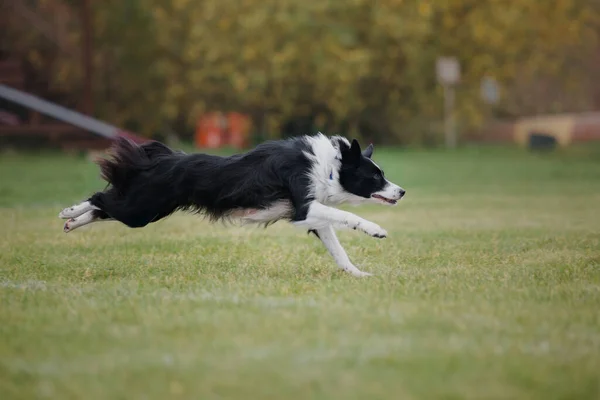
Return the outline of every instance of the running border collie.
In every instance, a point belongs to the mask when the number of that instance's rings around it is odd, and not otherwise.
[[[332,207],[345,203],[355,205],[368,202],[394,206],[405,194],[405,190],[385,178],[382,169],[372,161],[373,144],[362,151],[358,142],[339,136],[328,137],[320,133],[312,136],[303,136],[262,143],[249,152],[228,157],[203,154],[189,154],[171,149],[162,143],[154,141],[139,145],[125,138],[115,140],[111,157],[98,161],[102,178],[109,183],[105,190],[94,194],[85,201],[61,211],[59,217],[67,220],[64,226],[65,234],[91,222],[116,220],[132,228],[138,228],[166,217],[178,210],[186,210],[202,214],[212,221],[231,220],[268,225],[280,220],[286,220],[315,234],[323,243],[340,268],[355,276],[370,276],[353,265],[335,234],[334,228],[349,228],[361,231],[375,238],[386,238],[387,232],[378,225],[352,213]]]

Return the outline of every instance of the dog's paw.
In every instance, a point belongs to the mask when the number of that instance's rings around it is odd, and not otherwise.
[[[85,213],[90,210],[97,209],[97,207],[92,206],[88,200],[79,204],[74,205],[66,208],[61,211],[58,216],[62,219],[70,219],[79,217]]]
[[[72,229],[72,224],[76,221],[72,218],[65,222],[63,229],[64,233],[69,233]]]
[[[346,272],[356,277],[363,277],[372,276],[372,274],[359,270],[358,268],[351,264],[341,268]]]
[[[80,215],[80,213],[77,205],[73,205],[75,206],[68,207],[62,210],[59,214],[59,218],[64,219],[71,219],[76,217]]]
[[[376,224],[372,222],[368,221],[363,221],[365,222],[361,222],[357,229],[359,229],[365,233],[373,237],[378,238],[386,238],[387,236],[387,231]]]
[[[73,207],[68,207],[59,212],[58,217],[62,219],[66,219],[71,218],[68,216],[70,212],[72,212]]]

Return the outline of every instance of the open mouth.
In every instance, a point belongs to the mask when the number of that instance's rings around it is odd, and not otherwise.
[[[397,202],[397,200],[390,199],[383,196],[377,194],[373,194],[372,197],[387,203],[390,204],[396,204]]]

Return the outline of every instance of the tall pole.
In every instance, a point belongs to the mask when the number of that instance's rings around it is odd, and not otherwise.
[[[82,44],[82,56],[83,78],[83,90],[82,109],[83,113],[92,116],[93,114],[93,72],[92,49],[92,41],[93,31],[91,13],[90,0],[82,0],[81,5]]]
[[[443,84],[444,92],[444,120],[445,140],[447,148],[455,148],[457,140],[456,137],[456,133],[455,114],[454,110],[455,106],[455,95],[454,86],[451,84]]]
[[[438,81],[443,86],[444,106],[444,129],[445,143],[447,148],[455,148],[457,144],[457,136],[455,120],[455,86],[460,80],[460,63],[456,57],[438,57],[436,64],[436,69]]]

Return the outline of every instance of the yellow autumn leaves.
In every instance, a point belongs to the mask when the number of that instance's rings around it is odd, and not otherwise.
[[[327,0],[106,0],[95,4],[95,94],[100,116],[116,123],[127,124],[142,134],[151,135],[168,130],[190,133],[200,112],[217,109],[249,112],[258,127],[270,127],[269,136],[277,136],[290,118],[324,109],[328,111],[327,125],[315,129],[345,129],[387,142],[425,141],[434,136],[441,116],[441,93],[435,79],[435,61],[438,56],[456,56],[460,60],[463,74],[457,94],[458,118],[462,130],[477,125],[490,113],[479,97],[481,78],[493,76],[501,84],[502,100],[496,111],[508,116],[585,106],[591,70],[586,60],[598,50],[599,12],[597,3],[581,0],[355,0],[351,1]],[[55,66],[64,85],[75,90],[79,79],[79,59],[71,54],[59,53]],[[559,104],[522,88],[544,84],[555,87]],[[73,41],[78,38],[78,26],[75,19],[70,26]],[[43,46],[43,39],[31,40],[32,49]]]

